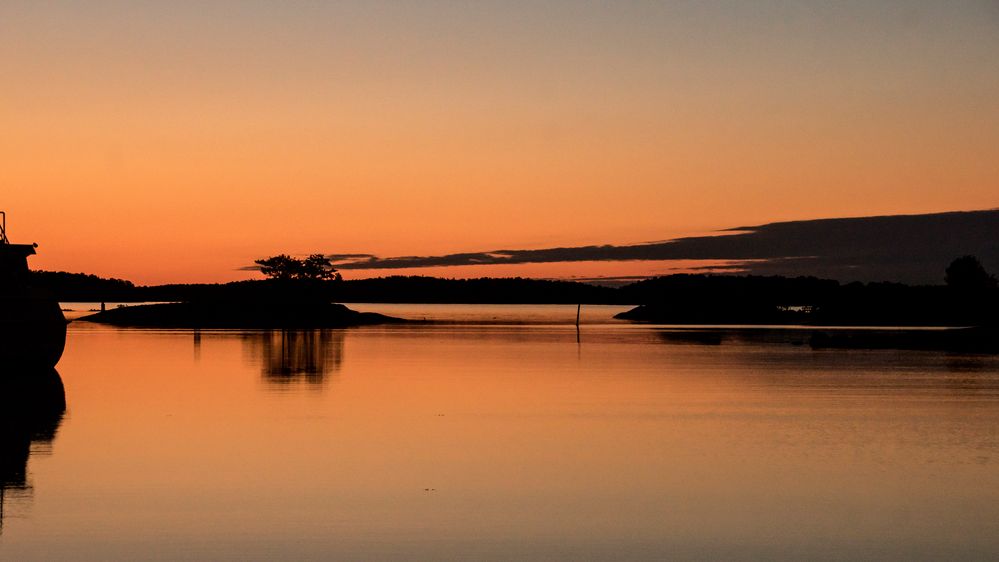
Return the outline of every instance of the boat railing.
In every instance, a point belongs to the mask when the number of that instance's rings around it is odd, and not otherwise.
[[[6,215],[4,211],[0,211],[0,244],[9,244],[6,234]]]

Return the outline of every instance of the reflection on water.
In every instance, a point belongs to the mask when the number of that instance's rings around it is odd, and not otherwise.
[[[13,376],[5,374],[0,386],[0,535],[3,531],[4,520],[10,500],[21,501],[30,498],[31,487],[27,474],[27,464],[32,453],[44,452],[54,439],[66,409],[65,394],[61,378],[54,369],[37,373],[19,373]]]
[[[955,373],[977,373],[990,371],[994,365],[994,356],[983,354],[968,355],[962,354],[948,354],[946,362],[946,366],[949,371]]]
[[[663,330],[656,333],[665,343],[672,344],[716,345],[720,345],[724,339],[724,335],[721,331],[715,330]]]
[[[71,324],[71,343],[59,369],[73,402],[73,417],[62,423],[54,456],[26,463],[58,423],[62,393],[54,393],[56,407],[22,409],[20,398],[9,401],[23,413],[56,412],[45,430],[22,415],[3,440],[4,487],[9,494],[36,485],[29,516],[23,508],[0,540],[0,560],[230,559],[235,560],[706,560],[932,560],[997,559],[999,549],[999,357],[887,350],[814,350],[800,332],[744,331],[663,335],[664,327],[583,324],[580,345],[573,324],[394,325],[334,331],[131,330]],[[323,381],[336,382],[336,392],[320,392]]]
[[[277,330],[260,333],[251,333],[243,335],[250,361],[260,361],[262,374],[269,382],[280,385],[302,381],[312,384],[322,384],[327,375],[340,369],[343,361],[344,335],[343,330],[314,329],[310,330]]]

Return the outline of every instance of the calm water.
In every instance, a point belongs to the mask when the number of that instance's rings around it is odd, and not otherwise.
[[[775,343],[728,334],[718,339],[609,322],[617,308],[591,308],[577,337],[574,307],[454,307],[425,307],[410,313],[482,323],[361,328],[343,331],[269,332],[123,330],[80,323],[71,324],[67,352],[58,368],[67,401],[66,415],[48,418],[49,430],[34,429],[23,483],[7,474],[0,560],[95,559],[339,559],[646,560],[671,559],[995,559],[999,554],[999,361],[994,357],[884,351],[813,351],[790,337]],[[23,456],[18,440],[5,439],[5,472]],[[391,304],[356,308],[390,312]]]

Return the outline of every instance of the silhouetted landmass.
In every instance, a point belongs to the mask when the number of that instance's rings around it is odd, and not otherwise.
[[[576,282],[517,278],[448,279],[412,276],[393,276],[382,278],[346,281],[340,289],[339,301],[344,302],[395,302],[418,303],[548,304],[618,304],[623,302],[615,289]]]
[[[810,277],[789,278],[779,277],[681,275],[652,279],[627,286],[621,290],[646,303],[616,317],[621,319],[660,324],[689,325],[782,325],[895,327],[895,329],[814,331],[807,342],[814,348],[941,350],[960,352],[999,353],[999,289],[994,279],[973,256],[965,256],[954,261],[946,271],[947,286],[911,286],[895,283],[853,283],[842,285],[838,282]],[[920,326],[955,326],[963,328],[946,330],[916,330],[899,328]],[[693,341],[704,340],[704,333],[697,332]]]
[[[842,287],[838,282],[810,277],[788,278],[782,277],[728,276],[679,274],[665,277],[659,277],[637,282],[619,289],[626,301],[644,303],[640,307],[619,315],[621,319],[674,324],[796,324],[804,321],[809,306],[826,301]]]
[[[445,279],[426,277],[394,277],[308,284],[291,292],[302,301],[327,302],[538,304],[631,304],[643,305],[619,316],[628,320],[677,324],[803,324],[826,325],[919,325],[968,326],[992,323],[997,315],[997,292],[993,289],[976,292],[943,285],[912,286],[895,283],[842,283],[813,277],[743,276],[680,274],[639,281],[619,288],[603,287],[574,282],[515,278],[497,279]],[[90,275],[38,273],[47,277],[47,287],[62,301],[109,302],[267,302],[285,299],[288,289],[279,280],[260,280],[215,284],[187,284],[138,287],[122,280],[103,280]]]
[[[235,283],[220,285],[187,286],[188,292],[175,302],[115,308],[81,318],[81,320],[123,326],[173,328],[337,328],[404,321],[377,313],[361,313],[331,302],[338,282],[334,281],[295,279],[270,279],[264,281]]]
[[[641,301],[622,301],[616,289],[575,282],[512,278],[452,279],[411,276],[395,276],[383,278],[340,281],[320,285],[322,296],[328,300],[347,303],[367,302],[382,303],[466,303],[515,304],[636,304]],[[33,272],[61,302],[146,302],[201,301],[221,298],[250,300],[269,299],[282,291],[279,280],[255,280],[216,284],[176,284],[153,286],[135,286],[130,282],[113,279],[103,279],[90,275],[55,272]]]
[[[640,304],[616,318],[639,322],[679,325],[776,325],[898,327],[938,326],[971,327],[975,329],[927,332],[907,330],[817,331],[807,341],[814,348],[858,347],[863,348],[934,349],[995,352],[999,331],[999,289],[994,279],[974,257],[964,255],[946,268],[947,285],[910,286],[898,283],[842,283],[817,277],[743,276],[684,274],[646,279],[616,289],[573,282],[515,278],[455,280],[424,277],[392,277],[351,281],[275,279],[204,285],[168,285],[142,288],[117,280],[102,281],[89,276],[51,274],[50,280],[64,279],[70,284],[63,293],[57,285],[49,286],[59,295],[95,291],[87,295],[93,301],[182,301],[178,303],[109,310],[85,319],[119,325],[188,328],[301,328],[336,327],[396,321],[388,317],[358,313],[331,302]],[[696,334],[688,340],[704,343],[721,343],[716,335]]]
[[[620,289],[631,299],[646,303],[617,317],[622,319],[663,324],[715,324],[780,325],[795,324],[837,326],[971,326],[994,325],[999,315],[999,290],[967,291],[945,286],[910,286],[894,283],[853,283],[842,285],[835,281],[806,277],[797,278],[741,276],[675,275],[639,282]]]
[[[77,273],[42,271],[29,271],[29,284],[36,288],[45,290],[55,295],[58,300],[64,302],[87,302],[107,300],[118,300],[131,301],[139,289],[132,282],[124,280],[103,278],[93,275]]]
[[[251,303],[231,301],[207,302],[209,301],[157,304],[116,308],[81,318],[82,320],[119,326],[169,328],[232,328],[236,329],[303,328],[337,328],[398,322],[403,320],[379,314],[353,311],[343,305],[330,303],[291,303],[285,302]]]

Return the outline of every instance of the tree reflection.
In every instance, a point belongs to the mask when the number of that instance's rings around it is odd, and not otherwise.
[[[27,463],[32,453],[45,452],[55,438],[66,408],[65,392],[61,378],[53,368],[47,371],[29,373],[3,374],[0,380],[0,533],[2,533],[5,514],[9,501],[30,497],[31,486],[27,473]]]
[[[262,374],[270,382],[276,384],[286,384],[303,381],[312,384],[322,384],[328,374],[339,370],[343,361],[344,334],[342,330],[314,329],[310,330],[278,330],[248,335],[246,340],[253,357],[260,357]]]

